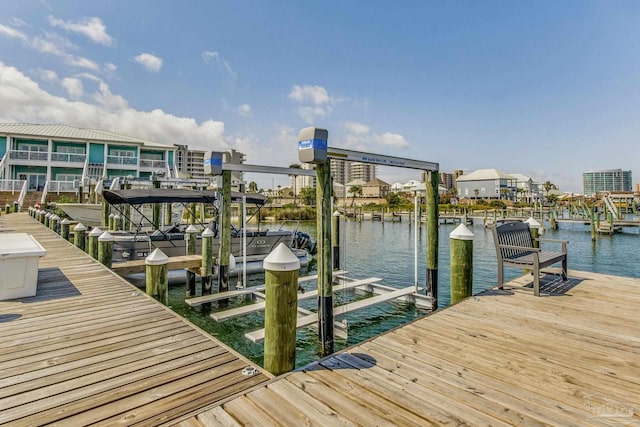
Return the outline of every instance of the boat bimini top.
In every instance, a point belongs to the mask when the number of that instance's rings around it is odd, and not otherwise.
[[[151,188],[147,189],[113,190],[103,190],[103,198],[111,205],[129,204],[134,205],[164,203],[206,203],[210,204],[216,201],[218,192],[209,190],[205,191],[186,189]],[[232,192],[231,197],[233,202],[241,202],[243,197],[247,197],[245,202],[261,206],[266,202],[266,196],[256,193],[247,194],[249,193]]]

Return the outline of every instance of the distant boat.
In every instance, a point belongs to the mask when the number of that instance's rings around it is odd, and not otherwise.
[[[298,230],[299,221],[285,221],[277,230],[263,229],[246,229],[246,231],[232,227],[231,234],[231,254],[240,262],[246,254],[247,263],[254,263],[256,271],[262,271],[262,261],[279,243],[283,243],[292,250],[301,260],[303,266],[308,262],[307,255],[315,253],[315,246],[307,234]],[[138,221],[138,230],[134,232],[111,232],[114,238],[112,262],[116,262],[145,259],[155,248],[159,249],[169,257],[185,255],[186,250],[185,232],[188,224],[176,224],[167,229],[144,232]],[[143,209],[148,209],[149,205],[167,203],[178,204],[188,211],[190,204],[213,204],[216,199],[216,192],[185,189],[153,189],[119,190],[104,190],[103,195],[105,200],[123,214],[123,206],[130,206],[146,223],[150,223],[147,214]],[[259,194],[248,194],[232,192],[232,201],[238,202],[243,200],[260,208],[266,201],[266,197]],[[214,231],[214,254],[218,253],[220,242],[220,234],[217,223],[212,221],[198,226],[200,232],[206,227]],[[198,234],[196,253],[201,253],[201,238]]]

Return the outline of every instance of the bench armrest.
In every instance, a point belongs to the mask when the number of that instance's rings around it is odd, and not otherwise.
[[[567,244],[570,242],[566,240],[557,239],[543,238],[536,238],[537,241],[541,242],[560,243],[562,246],[562,253],[566,254],[567,252]]]

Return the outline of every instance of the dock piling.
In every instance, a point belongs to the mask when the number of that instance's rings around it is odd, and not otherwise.
[[[186,255],[196,255],[196,250],[197,236],[198,230],[194,225],[189,225],[186,230],[185,238],[186,240]],[[196,295],[196,274],[192,271],[186,270],[186,293],[185,297],[190,298]]]
[[[472,295],[473,273],[473,234],[464,223],[462,223],[450,233],[450,282],[451,304],[454,304]]]
[[[112,266],[112,256],[114,237],[106,231],[98,237],[98,261],[110,269]]]
[[[74,245],[84,251],[85,249],[85,241],[86,237],[87,227],[82,224],[83,223],[78,223],[74,228]]]
[[[426,200],[427,222],[426,227],[427,235],[426,262],[427,266],[426,277],[427,281],[426,288],[426,293],[433,301],[433,309],[436,310],[438,306],[437,297],[438,299],[438,229],[439,225],[438,212],[439,198],[438,193],[439,177],[438,170],[426,172],[427,179],[426,188]]]
[[[296,344],[297,292],[300,261],[285,244],[281,243],[263,260],[263,267],[265,271],[266,297],[265,318],[264,357],[264,368],[276,376],[295,369]]]
[[[98,250],[98,246],[99,244],[98,239],[103,233],[101,229],[95,226],[88,234],[88,239],[87,246],[88,244],[87,253],[95,259],[99,259]]]
[[[208,295],[212,293],[213,249],[213,240],[214,234],[212,230],[206,227],[202,234],[202,269],[201,273],[202,279],[202,295]]]
[[[167,266],[169,259],[160,249],[156,249],[145,259],[146,273],[146,293],[165,305],[168,305],[168,281]]]
[[[70,221],[66,218],[60,222],[61,228],[61,234],[62,238],[68,241],[69,241],[70,233]]]

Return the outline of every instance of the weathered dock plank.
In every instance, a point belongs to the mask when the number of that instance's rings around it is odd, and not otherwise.
[[[255,376],[242,375],[243,368],[253,364],[160,304],[26,214],[4,215],[0,220],[9,228],[32,234],[49,253],[40,260],[37,296],[0,302],[0,425],[25,426],[50,425],[158,425],[170,422],[269,380],[273,376],[261,370]]]
[[[640,314],[640,279],[569,270],[570,281],[560,284],[557,277],[547,274],[542,281],[543,297],[533,297],[530,274],[505,284],[505,289],[488,291],[351,348],[345,353],[335,355],[285,375],[210,410],[218,420],[224,417],[240,424],[317,425],[517,425],[538,426],[631,425],[640,424]],[[213,425],[206,410],[188,419],[200,426]],[[287,409],[287,416],[275,416],[274,404]]]

